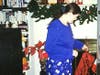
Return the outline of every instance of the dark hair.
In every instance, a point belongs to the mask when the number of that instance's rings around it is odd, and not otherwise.
[[[80,14],[81,12],[81,10],[79,6],[75,3],[72,3],[68,4],[66,7],[65,5],[65,9],[64,13],[67,13],[71,11],[73,14]]]
[[[80,14],[81,12],[81,10],[79,6],[75,3],[70,3],[65,6],[62,6],[62,8],[60,8],[59,12],[55,15],[54,16],[55,19],[60,17],[65,13],[72,12],[74,14]]]

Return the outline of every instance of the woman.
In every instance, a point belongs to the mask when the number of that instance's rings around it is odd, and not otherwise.
[[[71,24],[76,20],[77,20],[77,18],[80,14],[81,11],[78,5],[74,3],[69,3],[71,4],[67,4],[67,6],[65,6],[63,11],[61,11],[60,17],[54,20],[50,23],[48,27],[48,31],[47,38],[45,44],[45,49],[48,54],[49,58],[47,60],[46,65],[46,69],[47,75],[72,75],[72,61],[74,56],[77,56],[78,52],[75,50],[73,49],[88,51],[88,47],[86,45],[79,41],[74,39],[73,36],[73,35],[70,25]]]

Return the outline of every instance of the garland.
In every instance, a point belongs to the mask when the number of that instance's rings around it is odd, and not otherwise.
[[[61,8],[64,7],[64,4],[60,3],[48,5],[49,4],[45,4],[43,5],[38,3],[37,0],[31,0],[28,5],[28,8],[29,12],[33,13],[31,17],[34,18],[32,17],[37,18],[36,22],[40,21],[42,19],[51,18],[49,17],[53,18],[57,17],[55,16],[58,12],[59,14],[59,9],[63,9]],[[87,8],[87,6],[86,6],[82,8],[82,12],[80,17],[77,19],[80,21],[80,25],[84,23],[85,20],[87,20],[87,23],[92,22],[95,20],[97,20],[97,6],[98,5],[94,4],[92,5]]]
[[[84,8],[82,8],[81,16],[77,19],[80,21],[80,24],[83,24],[86,19],[87,21],[87,23],[92,22],[95,20],[97,20],[97,5],[94,4],[90,6],[89,7],[88,9],[86,5]]]

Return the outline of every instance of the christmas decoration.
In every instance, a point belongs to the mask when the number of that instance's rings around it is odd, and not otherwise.
[[[63,8],[65,4],[63,3],[49,4],[40,4],[36,1],[38,0],[31,0],[28,5],[28,10],[32,13],[33,13],[31,17],[36,18],[37,18],[36,22],[40,21],[41,19],[45,19],[51,17],[51,18],[55,18],[57,13],[59,13],[60,9],[62,9]],[[77,19],[80,21],[80,25],[82,25],[84,22],[85,21],[87,20],[87,23],[92,22],[95,20],[98,20],[96,19],[97,17],[97,6],[98,5],[94,4],[87,7],[88,6],[86,6],[82,8],[82,12],[79,18]]]
[[[80,17],[77,19],[81,22],[79,23],[82,24],[86,21],[88,22],[86,23],[93,22],[95,20],[97,20],[97,5],[93,5],[95,4],[92,5],[88,7],[86,5],[83,9],[82,7],[82,11]]]
[[[29,68],[28,61],[30,60],[27,60],[27,56],[31,55],[32,57],[34,55],[36,51],[38,52],[38,56],[40,60],[41,68],[42,69],[44,70],[45,69],[44,65],[45,67],[45,62],[48,57],[48,55],[44,49],[44,46],[45,42],[43,42],[39,41],[38,43],[33,46],[29,46],[23,49],[26,57],[24,57],[22,63],[23,61],[23,70],[28,70]]]
[[[43,42],[39,41],[38,43],[33,46],[29,46],[25,48],[24,49],[25,56],[29,55],[30,53],[31,56],[35,54],[36,50],[37,51],[39,55],[39,59],[42,60],[43,60],[48,58],[48,54],[46,53],[44,49],[42,49],[42,45],[43,47],[45,42]]]

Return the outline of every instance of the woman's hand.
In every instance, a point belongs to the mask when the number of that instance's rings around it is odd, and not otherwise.
[[[84,44],[82,48],[83,51],[88,51],[88,47]]]
[[[73,50],[73,56],[76,57],[78,56],[78,51],[77,50]]]

